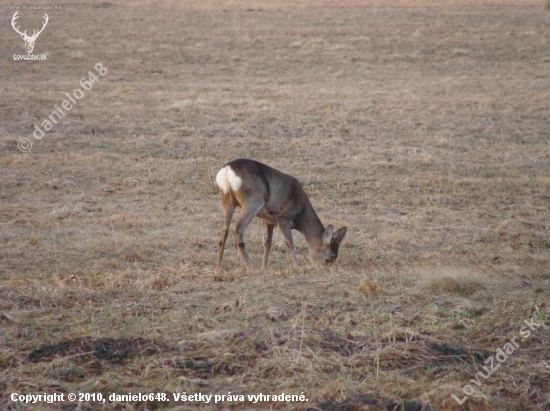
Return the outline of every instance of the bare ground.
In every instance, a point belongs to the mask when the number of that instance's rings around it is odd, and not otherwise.
[[[550,410],[549,316],[550,274],[550,50],[550,15],[541,2],[486,1],[300,2],[292,1],[166,2],[161,8],[149,2],[66,4],[62,12],[49,12],[50,22],[37,41],[34,53],[48,56],[43,62],[13,62],[12,53],[23,54],[23,40],[9,27],[13,11],[2,10],[0,136],[0,409],[75,409],[75,403],[26,405],[11,401],[10,393],[150,393],[257,394],[304,393],[308,402],[221,402],[214,404],[163,402],[82,403],[80,409],[280,409],[343,410]],[[212,179],[221,165],[235,157],[252,157],[300,178],[323,222],[349,226],[337,265],[324,273],[310,269],[304,239],[295,234],[301,265],[292,271],[279,234],[266,272],[245,273],[243,262],[228,249],[222,277],[213,274],[221,223],[221,205]],[[109,70],[41,141],[31,133],[100,61]],[[486,380],[475,374],[515,336],[519,346]],[[258,268],[261,259],[262,225],[255,221],[247,232],[247,245]],[[28,137],[34,145],[28,153],[19,152],[17,142]],[[463,398],[466,383],[475,389],[460,406],[450,395]],[[28,24],[40,20],[41,11],[25,12]],[[525,338],[525,319],[540,325]]]

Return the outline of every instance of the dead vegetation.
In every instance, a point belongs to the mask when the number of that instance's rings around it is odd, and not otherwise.
[[[150,393],[257,394],[304,393],[308,402],[228,402],[213,404],[166,402],[84,403],[79,409],[151,410],[162,409],[447,410],[550,410],[550,367],[548,360],[550,271],[550,190],[548,13],[541,2],[464,1],[316,2],[209,1],[164,2],[161,8],[145,2],[69,4],[61,13],[50,13],[50,23],[37,42],[35,52],[49,54],[46,62],[13,62],[10,53],[23,51],[19,35],[6,36],[3,59],[0,117],[0,409],[75,409],[76,403],[25,405],[10,401],[10,393]],[[307,267],[305,240],[295,234],[300,268],[290,271],[281,236],[276,232],[268,272],[247,274],[228,243],[222,275],[213,276],[222,213],[213,179],[220,166],[236,157],[252,157],[299,177],[322,220],[349,227],[336,267],[321,273]],[[32,130],[99,60],[110,70],[60,123],[25,155],[16,149],[19,138],[32,138]],[[487,361],[515,337],[520,345],[489,378],[475,382]],[[249,251],[257,267],[262,253],[262,226],[254,222],[247,231]],[[467,383],[476,389],[461,406],[450,395],[461,398]],[[519,333],[531,318],[539,326],[526,338]],[[10,12],[0,16],[9,28]]]

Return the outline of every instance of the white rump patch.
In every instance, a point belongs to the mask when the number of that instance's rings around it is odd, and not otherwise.
[[[225,193],[223,194],[228,194],[231,190],[236,191],[241,187],[242,183],[242,179],[232,170],[230,166],[225,166],[219,171],[216,177],[216,183],[220,189]]]

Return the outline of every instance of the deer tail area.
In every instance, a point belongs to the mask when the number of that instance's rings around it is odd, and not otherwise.
[[[216,183],[219,188],[224,194],[228,194],[232,191],[236,191],[240,188],[242,184],[242,180],[233,170],[229,165],[222,167],[216,176]]]

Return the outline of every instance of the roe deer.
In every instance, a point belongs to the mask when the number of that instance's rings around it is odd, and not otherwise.
[[[221,273],[221,263],[232,217],[237,206],[241,210],[233,230],[239,253],[244,259],[248,273],[252,270],[251,260],[245,249],[243,238],[244,232],[254,217],[262,218],[266,225],[262,270],[266,268],[268,257],[272,242],[273,230],[276,225],[283,234],[293,264],[296,265],[291,229],[296,229],[304,235],[309,247],[309,257],[314,265],[329,264],[335,261],[338,255],[338,250],[348,229],[344,226],[335,232],[330,224],[325,228],[312,206],[308,197],[297,179],[259,162],[249,159],[236,159],[223,166],[215,178],[222,198],[224,219],[223,228],[220,240],[216,274]]]

